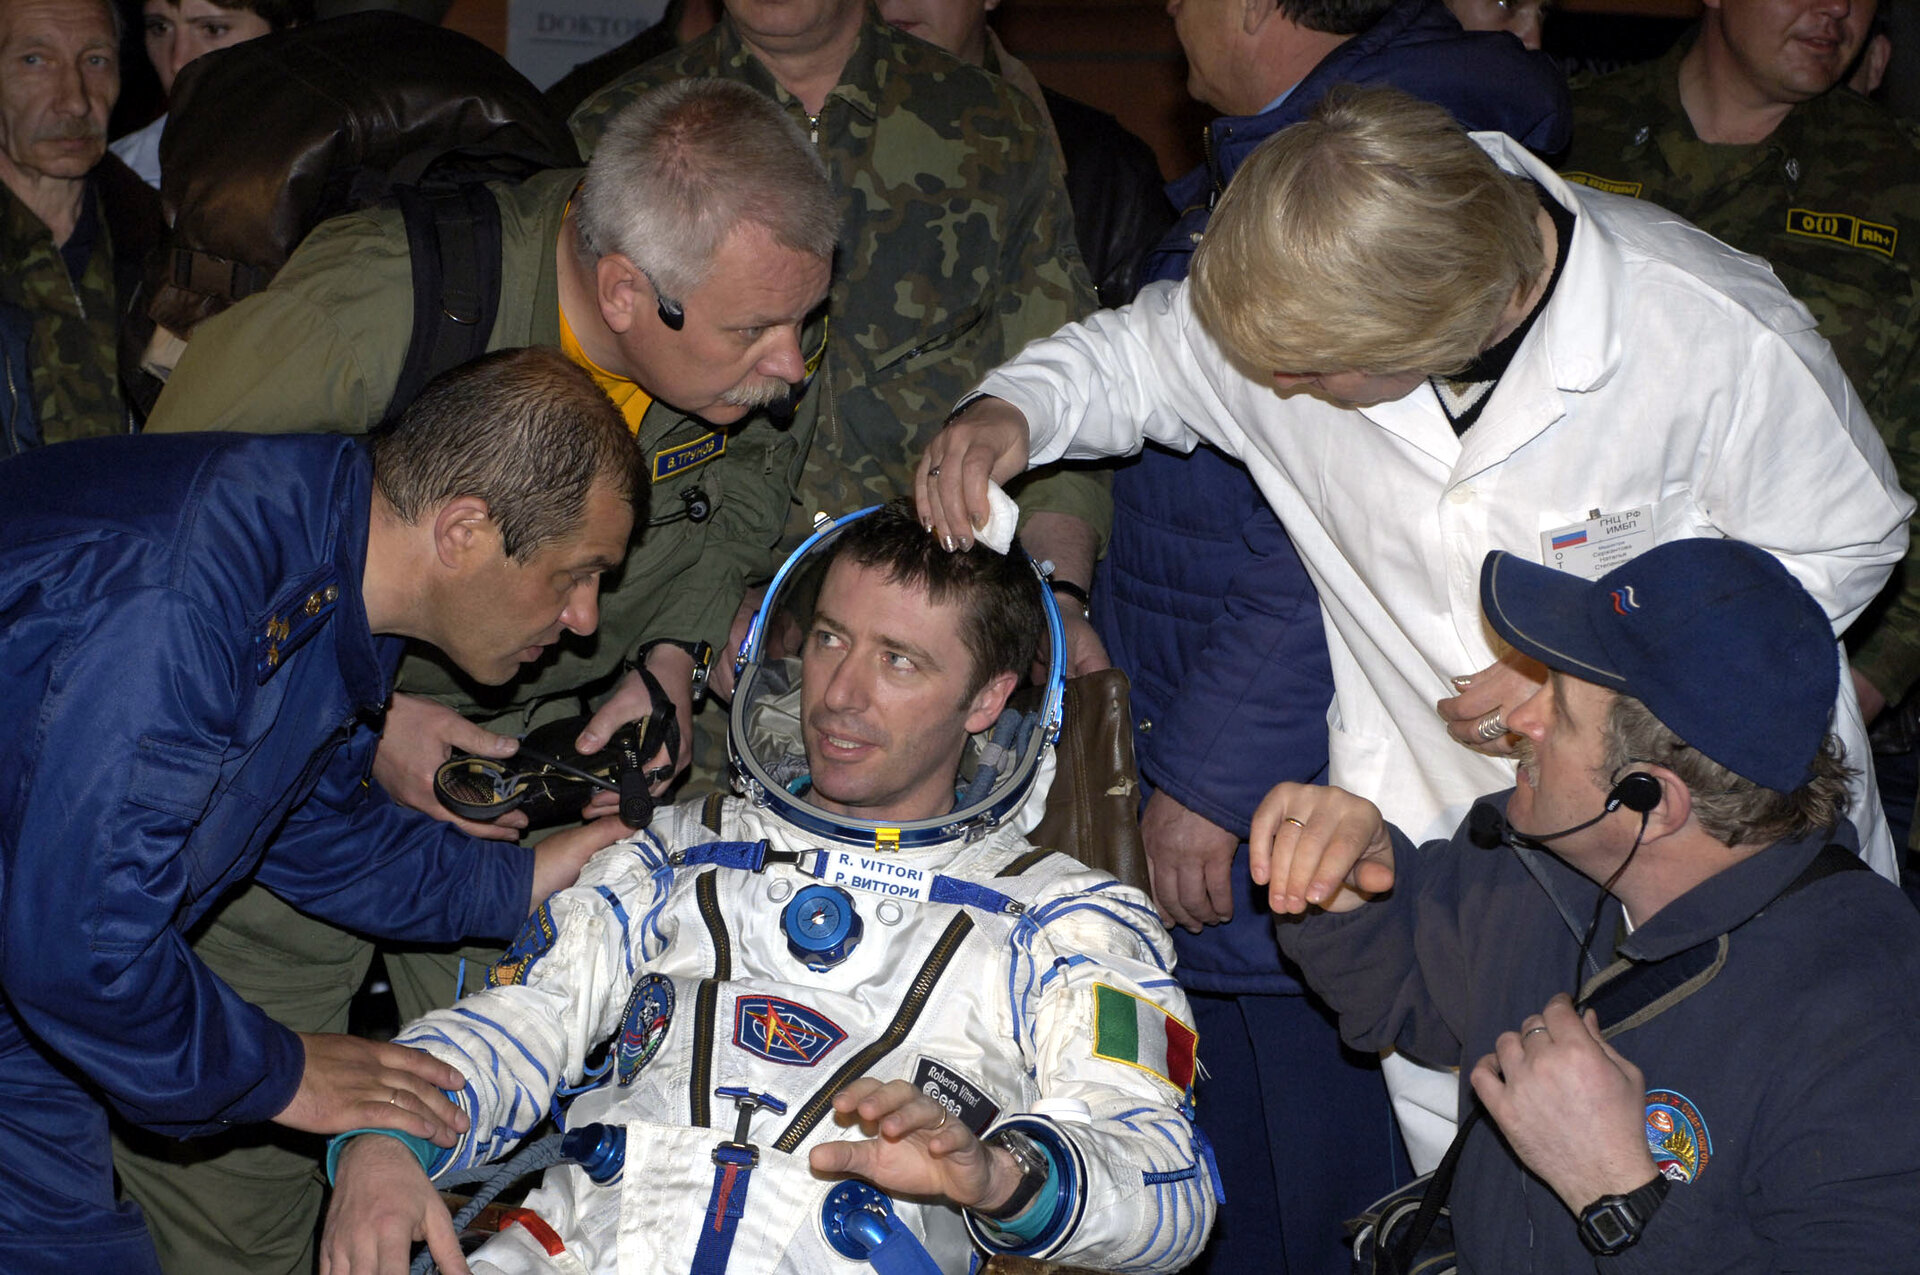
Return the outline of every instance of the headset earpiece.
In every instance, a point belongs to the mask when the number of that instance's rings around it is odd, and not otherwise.
[[[1624,776],[1613,786],[1606,799],[1606,809],[1610,811],[1621,806],[1641,815],[1648,814],[1659,805],[1663,797],[1663,787],[1656,777],[1646,771],[1634,771]]]

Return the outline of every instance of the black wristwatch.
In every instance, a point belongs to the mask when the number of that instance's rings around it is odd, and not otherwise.
[[[656,639],[647,643],[640,648],[636,657],[637,662],[644,663],[648,652],[656,646],[665,645],[676,647],[688,653],[694,664],[691,679],[691,706],[697,711],[702,705],[707,695],[714,653],[711,644],[705,641],[689,642],[672,639]]]
[[[1648,1221],[1666,1196],[1670,1183],[1664,1175],[1658,1173],[1650,1182],[1624,1195],[1606,1195],[1581,1210],[1578,1221],[1579,1236],[1588,1250],[1597,1256],[1610,1256],[1620,1253],[1638,1242]]]
[[[1022,1174],[1014,1191],[999,1207],[992,1209],[974,1207],[971,1211],[983,1218],[996,1221],[1004,1221],[1014,1218],[1026,1209],[1044,1186],[1052,1170],[1051,1159],[1032,1139],[1015,1129],[1002,1129],[985,1139],[986,1145],[1003,1149],[1011,1155]]]

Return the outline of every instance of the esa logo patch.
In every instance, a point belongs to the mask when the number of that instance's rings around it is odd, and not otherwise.
[[[846,1038],[846,1033],[821,1012],[782,998],[762,995],[740,996],[735,1009],[734,1044],[774,1063],[812,1068]]]
[[[558,937],[550,902],[543,902],[524,924],[517,937],[498,962],[489,968],[486,978],[487,987],[497,987],[524,984],[533,966],[553,945]]]
[[[992,1124],[999,1113],[999,1108],[982,1088],[947,1066],[931,1058],[923,1057],[917,1063],[913,1076],[913,1085],[942,1106],[952,1117],[972,1130],[976,1136],[982,1135]]]
[[[1672,1182],[1692,1183],[1710,1162],[1712,1151],[1711,1139],[1704,1118],[1692,1102],[1674,1091],[1660,1089],[1648,1091],[1645,1112],[1645,1126],[1649,1149],[1660,1173]]]
[[[616,1046],[616,1072],[618,1085],[627,1086],[658,1053],[670,1027],[675,1004],[675,991],[669,978],[657,973],[649,973],[637,982],[626,1006]]]

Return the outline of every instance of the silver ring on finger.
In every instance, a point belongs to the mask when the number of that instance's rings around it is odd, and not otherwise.
[[[1304,830],[1306,826],[1303,821],[1292,816],[1283,816],[1283,822]]]
[[[948,1122],[949,1116],[947,1109],[943,1106],[940,1113],[940,1119],[934,1127],[935,1131],[943,1129]]]
[[[1548,1032],[1548,1027],[1543,1024],[1537,1024],[1523,1031],[1521,1038],[1523,1042],[1534,1034]]]
[[[1496,709],[1479,720],[1475,728],[1475,734],[1480,743],[1490,743],[1502,737],[1509,732],[1500,710]]]
[[[928,475],[929,479],[938,478],[941,472],[941,468],[938,464],[929,468]]]

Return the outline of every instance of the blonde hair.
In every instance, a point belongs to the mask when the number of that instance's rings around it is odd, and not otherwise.
[[[1441,109],[1394,90],[1341,88],[1329,94],[1310,119],[1283,130],[1262,144],[1239,170],[1217,208],[1193,262],[1192,300],[1200,321],[1233,356],[1260,371],[1455,374],[1488,345],[1506,307],[1544,268],[1537,199],[1526,179],[1507,174]]]

